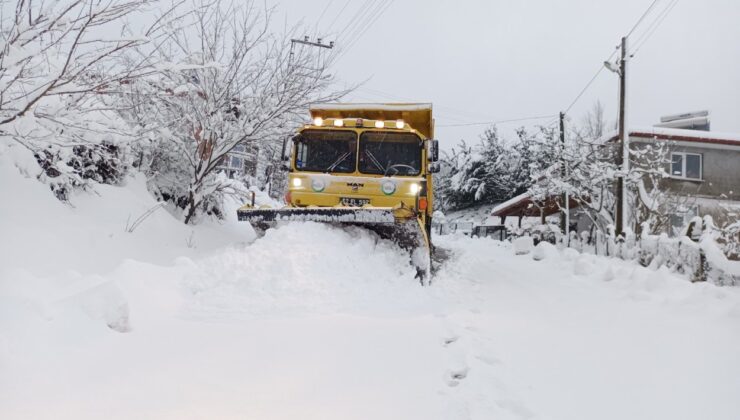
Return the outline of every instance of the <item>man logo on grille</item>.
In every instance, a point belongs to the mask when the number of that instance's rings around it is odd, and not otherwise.
[[[351,187],[353,193],[358,191],[360,187],[364,187],[364,184],[360,183],[347,183],[347,186]]]

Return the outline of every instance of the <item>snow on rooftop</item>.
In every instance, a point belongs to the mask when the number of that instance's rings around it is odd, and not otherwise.
[[[368,103],[329,103],[327,104],[314,104],[309,107],[310,110],[352,110],[359,109],[366,110],[389,111],[415,111],[432,110],[432,103],[396,103],[390,104]]]
[[[491,211],[491,215],[495,215],[499,211],[501,211],[531,197],[531,195],[528,191],[513,198],[495,206]]]
[[[710,139],[730,141],[740,143],[740,133],[728,133],[709,131],[694,130],[662,127],[632,127],[629,131],[631,136],[635,136],[637,134],[650,134],[655,136],[668,137],[683,137],[701,139]]]
[[[697,141],[706,140],[715,140],[725,144],[737,142],[740,146],[740,133],[730,133],[672,128],[658,127],[632,127],[629,131],[631,137],[644,137],[647,135],[663,138],[681,138],[682,141],[691,141],[695,138]],[[599,144],[605,143],[618,137],[618,130],[613,130],[603,135],[596,143]]]

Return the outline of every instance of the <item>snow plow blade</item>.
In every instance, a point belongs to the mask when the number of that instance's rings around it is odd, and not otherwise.
[[[280,209],[248,209],[242,208],[237,211],[238,220],[243,221],[247,221],[253,224],[264,224],[271,225],[277,222],[286,221],[309,221],[337,223],[352,223],[361,224],[365,223],[382,224],[393,224],[397,221],[391,208],[364,209],[360,208],[319,208],[288,207]]]
[[[334,207],[330,208],[287,207],[279,209],[263,208],[253,208],[246,206],[237,211],[238,221],[248,221],[259,234],[281,222],[309,221],[344,226],[359,226],[376,233],[382,238],[390,240],[410,253],[412,262],[417,270],[417,275],[424,285],[429,277],[431,250],[429,239],[423,225],[412,210],[407,207],[381,208]]]

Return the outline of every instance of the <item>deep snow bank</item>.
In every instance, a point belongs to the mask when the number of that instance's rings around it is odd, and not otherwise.
[[[163,210],[154,213],[132,232],[125,232],[126,222],[155,206],[141,179],[133,178],[123,187],[99,186],[93,194],[75,194],[72,207],[56,201],[46,187],[22,175],[7,160],[0,163],[0,187],[16,198],[0,209],[1,254],[0,293],[0,419],[69,418],[358,418],[357,407],[363,407],[363,415],[375,418],[430,418],[446,409],[436,393],[444,389],[444,357],[433,295],[420,290],[407,254],[366,231],[306,223],[283,226],[255,241],[250,227],[230,221],[186,227]]]
[[[27,151],[0,147],[0,191],[4,195],[0,205],[0,274],[19,269],[42,275],[57,273],[70,270],[86,274],[111,270],[127,258],[163,264],[169,263],[178,256],[196,256],[230,243],[249,242],[256,236],[250,226],[236,221],[235,210],[238,203],[232,203],[233,211],[227,212],[225,221],[210,220],[198,226],[187,226],[162,209],[147,190],[143,176],[130,176],[124,186],[97,185],[93,191],[73,193],[69,205],[58,201],[46,186],[34,179],[41,169]],[[153,208],[153,212],[131,231],[135,221]]]
[[[0,186],[15,197],[0,208],[0,419],[196,418],[325,419],[656,419],[738,419],[740,383],[740,290],[692,283],[663,269],[654,271],[628,262],[542,247],[518,256],[509,244],[452,235],[435,239],[452,254],[429,288],[419,287],[406,254],[368,232],[310,223],[288,224],[253,242],[249,227],[230,221],[187,228],[163,211],[154,214],[132,233],[122,231],[129,214],[140,214],[155,205],[138,179],[123,187],[100,187],[99,197],[76,195],[73,208],[57,202],[44,187],[0,162]]]

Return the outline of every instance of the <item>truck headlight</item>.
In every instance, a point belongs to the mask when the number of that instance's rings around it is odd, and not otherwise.
[[[312,189],[316,192],[320,192],[324,190],[325,188],[325,182],[321,179],[312,179],[311,184]]]
[[[293,186],[296,187],[300,187],[302,184],[302,180],[299,178],[293,178],[292,183]]]
[[[382,183],[381,188],[382,192],[386,195],[390,195],[394,193],[396,189],[396,184],[392,181],[386,181]]]
[[[411,194],[415,195],[419,193],[420,189],[420,185],[417,183],[412,183],[410,186],[410,190]]]

